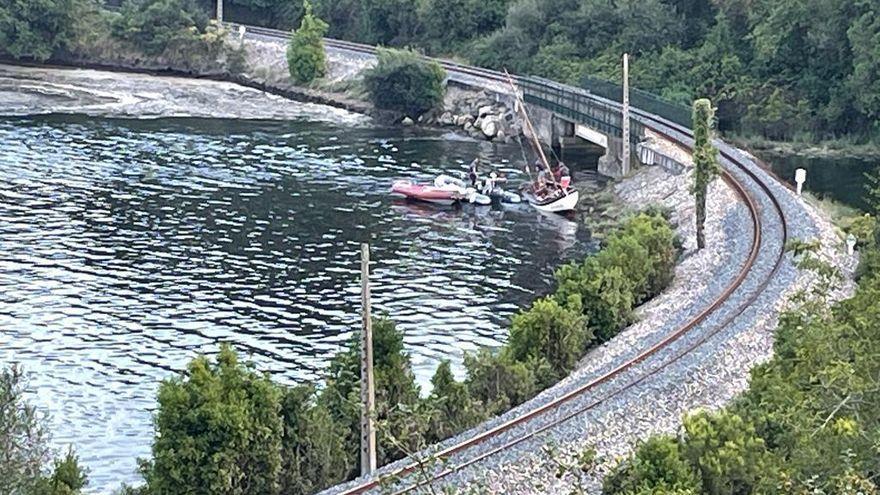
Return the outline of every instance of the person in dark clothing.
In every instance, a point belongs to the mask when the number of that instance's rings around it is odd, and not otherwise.
[[[477,172],[477,168],[479,161],[478,159],[474,159],[470,164],[468,176],[470,183],[472,187],[476,188],[479,181],[479,177]]]

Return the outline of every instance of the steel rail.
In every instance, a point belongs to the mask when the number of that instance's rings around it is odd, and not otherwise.
[[[753,233],[750,252],[736,279],[707,307],[683,326],[668,334],[659,342],[608,372],[572,390],[560,397],[476,435],[464,441],[430,454],[432,459],[444,459],[506,432],[593,390],[663,350],[703,322],[726,302],[742,286],[758,259],[763,238],[762,224],[757,203],[751,192],[727,170],[723,170],[722,177],[746,205],[752,222]],[[675,356],[623,385],[565,415],[490,450],[437,473],[429,481],[420,481],[393,493],[406,493],[443,478],[539,435],[594,408],[607,400],[636,386],[698,348],[725,329],[747,309],[762,294],[779,269],[784,258],[784,246],[789,234],[784,211],[778,199],[765,181],[738,158],[725,150],[721,150],[721,156],[748,176],[768,197],[779,216],[781,231],[781,248],[776,256],[772,270],[737,308],[712,330],[678,352]],[[681,139],[672,135],[670,130],[692,138],[692,133],[689,129],[638,109],[632,112],[652,130],[686,150],[691,147]],[[432,59],[451,73],[484,79],[500,83],[505,81],[504,73],[467,66],[443,59]],[[360,494],[379,487],[384,479],[401,477],[412,473],[420,467],[420,463],[412,463],[384,474],[379,479],[369,480],[337,493],[348,495]],[[325,45],[330,48],[347,50],[374,56],[378,50],[372,46],[325,38]],[[251,33],[274,38],[290,38],[288,33],[273,29],[245,26]],[[579,90],[580,93],[605,106],[617,108],[619,103]],[[573,89],[558,85],[562,89]]]

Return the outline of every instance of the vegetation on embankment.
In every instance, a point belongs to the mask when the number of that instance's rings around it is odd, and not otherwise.
[[[329,23],[329,36],[374,44],[417,47],[432,54],[454,54],[479,65],[539,75],[576,85],[587,84],[588,77],[620,80],[620,53],[629,52],[633,57],[631,71],[634,87],[657,94],[673,102],[688,106],[697,97],[709,97],[717,107],[720,131],[775,141],[817,142],[838,139],[854,144],[877,140],[880,106],[880,25],[873,0],[800,2],[771,0],[716,2],[709,0],[648,0],[640,2],[609,2],[605,0],[454,0],[370,0],[314,0],[315,14]],[[0,15],[0,51],[9,56],[43,59],[66,48],[84,55],[111,57],[127,48],[107,36],[107,21],[82,12],[96,9],[89,0],[47,0],[39,10],[19,0],[0,10],[12,15]],[[299,25],[303,11],[302,0],[226,0],[227,19],[289,29]],[[209,0],[146,0],[141,13],[155,13],[155,43],[165,44],[179,19],[190,17],[197,27],[192,36],[211,38],[201,19],[214,9]],[[178,53],[173,40],[162,57],[182,64],[200,53]],[[135,24],[130,40],[150,31],[149,26]]]
[[[717,412],[697,411],[685,416],[681,430],[675,435],[657,436],[644,441],[630,458],[625,460],[605,479],[604,492],[609,495],[661,493],[697,494],[764,493],[808,494],[823,493],[872,495],[880,493],[877,468],[880,458],[880,361],[876,360],[880,350],[880,304],[880,253],[877,249],[880,232],[874,217],[880,210],[880,182],[868,190],[872,214],[857,217],[850,230],[862,240],[859,285],[853,297],[832,305],[829,297],[841,277],[836,270],[818,259],[809,243],[794,242],[789,245],[803,269],[814,271],[819,283],[808,292],[798,293],[793,300],[799,304],[779,318],[773,359],[751,371],[750,389],[725,409]]]
[[[315,12],[331,24],[329,36],[371,44],[416,47],[436,55],[455,55],[478,65],[537,75],[576,85],[585,84],[588,77],[620,81],[620,54],[631,53],[633,86],[686,106],[699,97],[709,98],[718,106],[719,130],[779,141],[813,142],[843,138],[855,144],[878,140],[880,106],[880,25],[874,0],[816,0],[808,2],[789,0],[657,0],[610,2],[606,0],[369,0],[315,0]],[[295,26],[296,20],[274,13],[299,11],[302,0],[228,0],[229,17],[285,29]],[[212,8],[207,0],[201,0],[204,8]]]
[[[48,447],[49,441],[40,413],[27,399],[28,390],[26,377],[20,369],[14,365],[7,369],[0,369],[0,494],[31,495],[78,495],[86,484],[87,478],[75,454],[70,450],[63,456],[59,456]]]
[[[603,249],[580,262],[561,266],[557,272],[558,289],[513,317],[508,342],[498,350],[484,350],[465,357],[466,380],[456,381],[448,361],[441,362],[432,380],[433,389],[428,397],[422,397],[403,344],[403,337],[388,318],[375,320],[373,330],[379,465],[391,462],[458,433],[523,402],[568,374],[586,351],[611,338],[631,320],[634,306],[657,294],[670,280],[679,249],[672,228],[661,214],[648,212],[632,216],[608,237]],[[182,374],[165,380],[159,388],[152,457],[140,463],[145,484],[137,488],[125,487],[122,493],[152,495],[205,491],[216,494],[307,494],[356,476],[359,464],[360,370],[360,339],[354,334],[347,349],[332,358],[323,388],[308,384],[292,387],[280,385],[238,358],[233,348],[224,345],[215,359],[197,357]],[[0,408],[0,425],[8,412]],[[0,475],[8,468],[0,458]]]

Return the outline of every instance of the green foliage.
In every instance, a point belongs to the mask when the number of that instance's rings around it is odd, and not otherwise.
[[[483,419],[476,409],[470,396],[467,386],[463,383],[456,381],[452,373],[449,360],[442,360],[431,380],[433,387],[428,402],[433,413],[428,431],[428,442],[433,443],[443,440],[476,424],[479,420]]]
[[[693,109],[694,142],[693,153],[694,167],[692,191],[695,197],[696,209],[696,231],[697,249],[705,248],[705,236],[704,231],[706,216],[706,206],[708,186],[719,173],[719,167],[717,161],[717,150],[712,142],[712,131],[714,123],[714,110],[709,99],[699,99],[694,102]]]
[[[762,493],[768,488],[776,486],[775,459],[767,450],[763,439],[757,436],[754,428],[737,415],[729,412],[711,413],[700,411],[685,418],[683,427],[682,452],[684,458],[696,469],[700,476],[704,493],[712,495]]]
[[[655,295],[670,282],[678,250],[675,235],[665,218],[658,214],[643,213],[635,216],[625,222],[621,228],[609,236],[606,245],[600,252],[581,263],[570,263],[559,268],[556,273],[558,288],[554,297],[563,305],[574,295],[579,297],[588,328],[602,342],[611,338],[630,320],[633,306]]]
[[[345,480],[346,474],[354,467],[350,465],[349,447],[346,443],[346,431],[334,421],[330,412],[324,405],[317,402],[315,389],[311,386],[303,385],[285,390],[281,402],[281,414],[283,423],[282,454],[283,461],[280,493],[289,494],[309,494]]]
[[[116,37],[129,42],[148,55],[158,55],[174,47],[189,46],[205,42],[214,44],[216,49],[222,46],[222,40],[210,37],[208,14],[192,0],[145,0],[141,2],[129,1],[124,4],[120,15],[113,24],[113,32]]]
[[[634,457],[619,466],[605,484],[605,494],[633,493],[632,488],[646,477],[636,466],[649,456],[658,457],[645,446],[651,442],[673,444],[689,469],[699,474],[700,494],[784,493],[815,494],[819,493],[876,494],[876,467],[880,458],[880,387],[877,382],[880,375],[880,328],[876,323],[880,318],[880,264],[872,263],[866,269],[852,298],[831,306],[821,293],[802,300],[799,306],[781,316],[777,327],[774,359],[753,369],[749,390],[726,410],[716,413],[699,412],[685,418],[682,436],[674,440],[667,438],[654,439],[639,448]],[[651,479],[677,479],[682,473],[681,462],[658,464]],[[802,261],[812,259],[815,247],[803,242],[792,242],[789,247]],[[862,256],[876,257],[877,251],[871,247]],[[826,270],[815,263],[810,265],[810,270]]]
[[[373,345],[376,406],[376,421],[385,423],[387,427],[377,438],[378,449],[377,458],[380,465],[406,456],[405,448],[419,440],[417,431],[409,431],[407,419],[409,412],[419,406],[419,388],[412,373],[408,356],[404,350],[403,337],[391,320],[383,318],[373,321]],[[359,466],[360,410],[360,334],[354,334],[347,350],[335,356],[331,362],[325,390],[321,394],[319,402],[327,408],[334,420],[344,428],[346,437],[345,444],[349,446],[348,465],[352,467]],[[405,445],[397,446],[387,441],[387,433],[394,433]]]
[[[310,83],[317,78],[322,77],[326,74],[327,66],[326,55],[324,50],[323,39],[327,32],[329,26],[322,20],[313,15],[310,1],[304,0],[304,13],[300,27],[291,37],[287,50],[287,58],[290,75],[295,82],[302,84]]]
[[[284,426],[280,415],[282,391],[265,376],[240,363],[234,351],[224,344],[214,364],[204,357],[195,358],[189,365],[184,375],[163,381],[158,392],[158,409],[154,418],[156,433],[152,449],[153,458],[143,469],[150,493],[156,495],[186,493],[195,489],[214,494],[277,494],[282,466],[281,443]]]
[[[44,419],[33,405],[26,400],[27,388],[26,377],[19,367],[0,369],[0,455],[0,493],[7,494],[46,495],[78,495],[87,483],[87,476],[71,448],[63,458],[51,459],[52,453],[48,446],[49,439],[43,423]],[[50,460],[54,463],[50,470]]]
[[[604,480],[603,489],[605,493],[634,495],[660,492],[665,493],[697,494],[702,493],[701,482],[697,473],[683,456],[679,440],[673,437],[655,436],[639,445],[634,456],[629,460],[618,465]]]
[[[72,28],[75,21],[78,4],[75,0],[4,0],[0,5],[0,55],[5,55],[17,59],[31,59],[43,61],[49,58],[60,49],[64,48],[70,42],[72,35]]]
[[[592,335],[585,329],[585,320],[582,314],[582,306],[578,295],[572,295],[563,307],[554,298],[546,297],[535,301],[530,308],[514,316],[512,320],[509,340],[505,349],[513,360],[523,362],[544,360],[549,364],[553,372],[550,383],[539,383],[542,388],[550,385],[570,372],[576,363],[582,356],[588,343],[592,340]]]
[[[399,112],[415,118],[439,105],[443,100],[445,93],[445,72],[436,62],[423,60],[416,52],[388,49],[379,51],[377,65],[366,71],[363,80],[373,102],[377,108]]]
[[[526,363],[514,361],[504,353],[494,352],[487,349],[483,349],[475,354],[465,354],[464,365],[467,371],[467,377],[466,384],[472,399],[484,416],[493,416],[520,404],[531,397],[538,390],[536,373],[533,368],[541,368],[531,363]],[[549,366],[545,365],[540,371],[544,373],[549,372]]]

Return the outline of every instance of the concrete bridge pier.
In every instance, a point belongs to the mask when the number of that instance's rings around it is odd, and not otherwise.
[[[638,168],[641,164],[637,153],[629,153],[629,164],[623,164],[623,156],[622,138],[612,137],[607,137],[607,147],[605,148],[606,154],[599,158],[598,171],[602,174],[614,178],[619,178],[627,176],[634,170]]]

